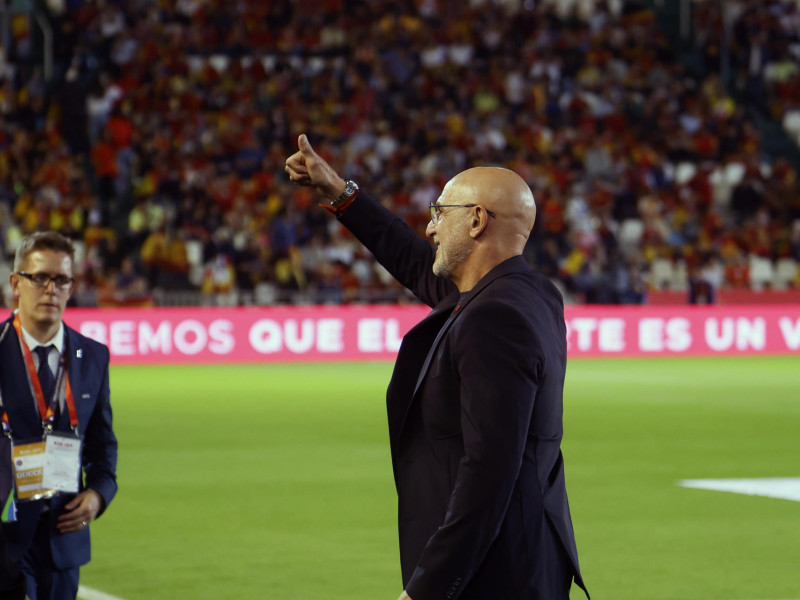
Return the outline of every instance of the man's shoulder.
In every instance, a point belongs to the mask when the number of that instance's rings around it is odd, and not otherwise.
[[[512,304],[517,303],[525,305],[540,302],[552,303],[563,306],[563,298],[557,286],[547,277],[526,264],[523,268],[516,270],[496,279],[492,284],[491,295],[507,298]]]
[[[10,317],[0,322],[0,343],[4,343],[10,338],[10,334],[13,330],[13,313]]]
[[[109,350],[107,346],[97,341],[82,334],[64,323],[65,330],[67,331],[69,341],[71,346],[75,351],[79,350],[90,355],[96,356],[102,359],[108,360],[109,354]]]

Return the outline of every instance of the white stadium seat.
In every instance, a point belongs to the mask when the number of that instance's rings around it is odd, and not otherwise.
[[[644,223],[639,219],[625,219],[621,224],[618,233],[618,240],[622,250],[623,254],[627,255],[639,248],[640,243],[644,230]]]
[[[773,288],[780,290],[786,289],[794,283],[798,275],[798,263],[793,258],[787,257],[777,259],[774,271]]]
[[[663,258],[656,258],[651,265],[651,282],[654,288],[662,290],[671,289],[674,281],[674,268],[671,260]]]
[[[774,278],[774,269],[772,261],[770,259],[751,254],[749,258],[750,279],[752,289],[756,291],[762,290],[766,287],[772,286]]]

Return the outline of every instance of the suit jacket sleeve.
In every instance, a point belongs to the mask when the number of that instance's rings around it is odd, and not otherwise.
[[[339,219],[393,276],[419,299],[429,306],[434,306],[457,288],[450,280],[433,275],[432,268],[436,252],[429,243],[415,232],[401,219],[394,215],[368,194],[362,191]]]
[[[104,501],[101,513],[110,503],[117,491],[116,473],[117,453],[117,440],[112,427],[112,411],[110,401],[109,370],[109,352],[106,347],[100,346],[101,355],[99,360],[102,371],[102,381],[99,389],[97,401],[86,428],[83,461],[86,487],[93,489],[101,495]]]
[[[464,455],[460,462],[444,522],[430,539],[406,588],[413,600],[456,597],[458,589],[465,586],[480,565],[500,529],[520,470],[544,355],[540,343],[531,323],[509,303],[492,299],[480,303],[453,324],[452,355],[460,380],[461,415]]]

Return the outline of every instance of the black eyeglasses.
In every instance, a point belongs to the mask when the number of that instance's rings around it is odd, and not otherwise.
[[[58,275],[52,276],[45,273],[36,273],[32,274],[25,272],[17,272],[17,274],[29,280],[35,287],[44,289],[48,287],[49,283],[52,281],[56,289],[62,291],[69,291],[72,287],[74,283],[75,279],[64,275]]]
[[[434,224],[437,224],[441,216],[441,209],[448,207],[473,207],[480,206],[477,204],[447,205],[439,204],[430,204],[431,220]],[[492,217],[496,217],[495,213],[485,208],[483,209]]]

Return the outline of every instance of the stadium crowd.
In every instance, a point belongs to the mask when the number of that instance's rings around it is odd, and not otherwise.
[[[744,104],[733,101],[717,70],[720,15],[709,2],[695,12],[695,26],[708,68],[700,79],[686,71],[644,3],[626,0],[617,11],[601,0],[588,17],[559,13],[550,2],[446,2],[442,0],[353,1],[153,0],[95,2],[70,0],[50,16],[55,31],[53,79],[46,82],[30,22],[18,15],[11,20],[12,43],[0,59],[0,234],[7,270],[20,237],[35,229],[56,229],[78,241],[80,256],[75,302],[82,305],[135,304],[185,300],[201,294],[206,303],[408,301],[408,297],[304,189],[294,188],[285,178],[282,164],[303,131],[326,157],[423,234],[429,215],[428,207],[452,175],[473,165],[504,165],[520,173],[532,187],[538,204],[537,226],[525,254],[528,261],[559,284],[570,302],[642,303],[651,289],[686,289],[700,302],[706,288],[800,287],[800,200],[796,169],[788,160],[764,155],[759,131],[748,116],[748,103],[761,103],[779,120],[798,111],[798,10],[794,0],[746,0],[735,25],[736,72],[758,75]]]
[[[800,144],[800,43],[800,4],[793,0],[788,1],[729,3],[703,2],[698,4],[695,17],[696,29],[700,31],[700,44],[707,67],[719,70],[721,57],[721,42],[725,39],[724,20],[729,19],[730,61],[736,70],[735,87],[742,92],[748,103],[760,109],[782,124],[788,134]]]

